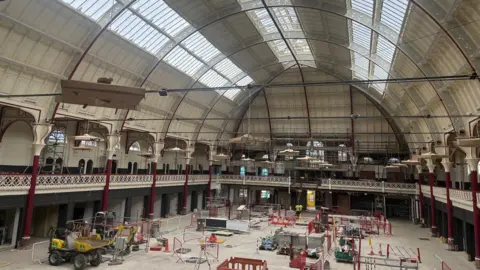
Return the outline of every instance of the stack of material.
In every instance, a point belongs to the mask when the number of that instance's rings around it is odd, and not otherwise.
[[[241,206],[237,208],[237,219],[243,220],[248,219],[249,219],[249,215],[250,211],[249,210],[245,205],[241,205]]]

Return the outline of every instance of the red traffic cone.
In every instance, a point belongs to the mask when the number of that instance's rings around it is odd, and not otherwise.
[[[374,247],[370,246],[371,249],[369,253],[367,254],[370,255],[375,255],[374,250],[373,252],[373,248]]]
[[[379,250],[378,255],[383,256],[382,249],[381,250],[382,245],[380,243],[379,245]]]

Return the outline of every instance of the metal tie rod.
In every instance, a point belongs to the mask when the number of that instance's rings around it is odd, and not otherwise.
[[[155,93],[165,95],[168,93],[194,91],[206,91],[225,90],[227,91],[241,89],[262,88],[285,87],[312,86],[338,85],[365,84],[395,83],[425,82],[426,81],[444,81],[469,80],[478,79],[478,75],[475,73],[468,75],[437,76],[427,77],[396,78],[385,79],[365,80],[326,81],[320,82],[281,83],[263,84],[248,85],[242,87],[234,86],[210,87],[182,88],[171,88],[173,89],[164,88],[157,90],[147,90],[144,92],[148,94]],[[0,94],[0,98],[10,98],[33,97],[49,97],[62,95],[62,93],[35,93],[31,94]]]

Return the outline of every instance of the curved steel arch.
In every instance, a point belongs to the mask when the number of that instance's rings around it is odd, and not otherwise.
[[[350,85],[360,91],[369,101],[373,103],[378,110],[384,115],[389,115],[388,111],[372,96],[368,94],[366,90],[354,85]],[[222,132],[218,134],[216,140],[218,140],[222,137],[225,132],[225,129],[232,117],[237,113],[239,109],[244,106],[238,106],[236,110],[232,113],[228,120],[226,120],[222,128]],[[400,144],[400,139],[397,135],[400,133],[400,129],[394,120],[393,123],[388,120],[387,121],[397,137],[397,140]],[[295,66],[294,64],[280,72],[274,76],[267,82],[269,83],[282,74],[288,70]],[[340,82],[345,80],[335,75],[318,68],[313,68],[326,74],[338,79]],[[249,107],[247,107],[244,112],[242,118],[241,116],[239,122],[238,127],[233,130],[235,133],[235,129],[238,132],[239,127]],[[262,89],[258,89],[254,94],[255,96],[252,98],[255,99]],[[407,141],[403,135],[404,144],[409,145]],[[247,98],[242,101],[241,105],[249,99]],[[385,118],[388,119],[388,117]],[[289,62],[291,61],[286,61]]]
[[[354,48],[350,48],[341,44],[337,43],[327,40],[317,38],[307,37],[306,36],[305,40],[310,40],[323,42],[339,47],[347,49],[350,51],[359,53]],[[260,42],[249,45],[230,54],[224,58],[228,58],[244,50],[272,41],[277,40],[282,40],[277,38],[272,39],[264,40]],[[390,70],[385,69],[385,67],[381,66],[376,59],[374,60],[369,56],[361,56],[367,59],[377,66],[378,66],[383,70],[390,76],[396,78],[391,74]],[[206,119],[211,111],[224,94],[218,96],[214,103],[210,108],[203,120],[198,131],[200,131]],[[406,95],[411,99],[416,108],[420,111],[420,107],[417,104],[413,98],[403,86],[401,86]],[[315,60],[315,62],[323,62],[333,64],[336,66],[334,62],[323,61],[319,60]],[[255,69],[255,70],[247,72],[247,75],[249,75],[259,70],[260,69]],[[281,62],[276,62],[266,65],[269,66],[274,64],[283,63]],[[432,130],[427,123],[427,127],[431,132]],[[187,92],[182,98],[182,99],[191,91],[187,91]],[[198,136],[191,140],[197,141]],[[351,68],[346,66],[341,66],[347,68],[351,70]],[[269,119],[269,125],[271,128],[271,123]],[[264,99],[268,100],[267,99],[266,94]],[[195,83],[190,87],[191,89]],[[385,92],[386,95],[390,95],[389,94]],[[293,38],[286,38],[289,39],[295,39]],[[267,108],[267,109],[269,113],[269,109]],[[427,120],[423,119],[425,122]]]
[[[271,8],[280,7],[288,7],[310,9],[331,14],[351,20],[363,25],[368,28],[372,31],[385,38],[389,42],[394,45],[397,50],[402,52],[417,69],[421,72],[424,77],[427,77],[425,72],[402,48],[395,43],[391,41],[391,39],[383,33],[373,27],[373,26],[352,17],[345,14],[341,14],[335,11],[322,8],[306,6],[296,5],[276,5],[272,6],[267,6]],[[214,20],[198,28],[190,34],[185,36],[184,39],[177,41],[175,45],[161,58],[158,61],[151,69],[147,74],[141,84],[141,87],[146,82],[155,69],[163,60],[165,56],[173,50],[176,46],[195,33],[200,31],[205,28],[217,22],[233,16],[255,10],[261,9],[265,9],[265,7],[256,7],[230,13]],[[443,101],[437,89],[433,83],[429,81],[430,85],[439,99],[446,112],[449,117],[452,127],[455,131],[455,126],[449,111]],[[181,103],[181,101],[175,110],[177,110]],[[427,128],[432,129],[431,126]],[[168,128],[166,134],[168,133]],[[170,126],[170,123],[167,125]]]
[[[294,51],[291,47],[280,27],[279,27],[277,22],[272,14],[272,12],[269,7],[266,3],[265,0],[261,0],[262,4],[265,8],[282,39],[283,41],[287,47],[294,60],[295,61],[299,71],[302,83],[306,82],[305,81],[303,71],[299,63],[297,56],[296,56]],[[310,109],[307,94],[307,90],[306,86],[303,86],[304,95],[307,115],[308,119],[308,130],[310,136],[311,134],[311,128]],[[303,33],[305,33],[301,24],[300,25]],[[296,11],[295,9],[295,13],[297,17],[299,17],[298,16]]]

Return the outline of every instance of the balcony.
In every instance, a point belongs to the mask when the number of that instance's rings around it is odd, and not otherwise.
[[[241,185],[272,187],[281,187],[304,188],[335,191],[366,192],[412,195],[418,195],[418,188],[417,184],[401,183],[389,183],[365,180],[352,180],[326,179],[316,182],[289,183],[289,177],[271,176],[213,175],[212,180],[212,185],[218,184]],[[105,184],[106,176],[101,174],[93,175],[47,175],[38,175],[37,179],[36,194],[64,192],[77,192],[97,190],[102,190]],[[0,176],[0,196],[11,195],[26,195],[30,187],[31,175],[27,174],[6,174]],[[111,175],[110,189],[146,188],[151,187],[153,180],[153,175]],[[450,195],[453,205],[460,208],[472,211],[472,191],[464,190],[450,189]],[[156,187],[175,186],[184,185],[185,175],[157,175],[156,182]],[[209,175],[189,175],[189,185],[207,185]],[[446,189],[442,187],[434,187],[433,192],[436,200],[446,203]],[[428,185],[421,185],[421,191],[426,198],[430,198],[430,190]],[[477,200],[480,201],[480,194],[477,194]]]
[[[472,191],[467,190],[450,189],[450,197],[453,206],[467,210],[472,211]],[[433,187],[433,194],[436,200],[446,203],[447,202],[446,195],[446,188],[440,187]],[[427,185],[422,185],[421,188],[423,194],[426,198],[430,198],[430,187]],[[477,194],[477,203],[479,197],[480,199],[480,194]],[[480,204],[477,205],[480,207]]]

